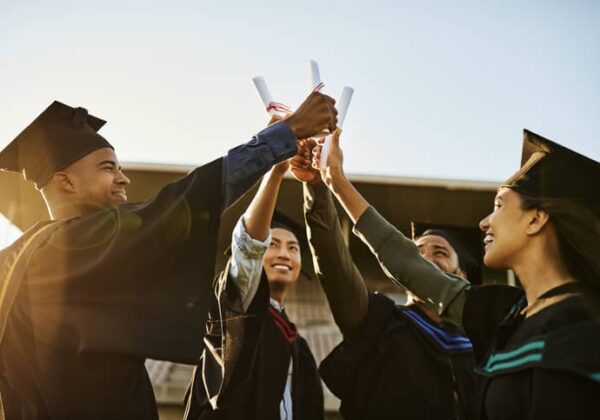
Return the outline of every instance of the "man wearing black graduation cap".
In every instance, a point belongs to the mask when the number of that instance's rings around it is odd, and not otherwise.
[[[369,294],[344,240],[331,193],[318,172],[310,169],[309,164],[297,156],[293,159],[292,170],[298,179],[304,182],[304,206],[308,235],[316,271],[328,299],[334,318],[344,337],[344,341],[330,353],[320,366],[320,373],[327,386],[341,401],[340,411],[346,419],[393,419],[397,418],[472,419],[474,383],[473,374],[474,361],[471,342],[455,325],[442,321],[438,314],[424,302],[416,298],[408,306],[399,306],[383,294]],[[419,223],[413,223],[413,241],[406,239],[406,251],[419,257],[419,263],[442,273],[468,279],[476,284],[481,282],[481,233],[475,228]],[[419,281],[418,270],[413,270],[414,281]],[[403,259],[400,252],[396,260]]]
[[[53,418],[150,419],[158,417],[152,389],[144,365],[145,357],[196,364],[204,347],[203,338],[212,291],[217,233],[222,212],[259,179],[274,164],[296,154],[296,140],[336,126],[333,99],[313,92],[290,118],[260,132],[249,142],[230,150],[228,155],[196,169],[184,178],[161,189],[151,201],[138,204],[125,204],[128,180],[124,175],[111,145],[97,132],[105,123],[82,108],[73,108],[55,101],[0,153],[0,169],[20,172],[40,190],[47,204],[52,221],[37,223],[0,254],[0,392],[6,419],[42,419]]]
[[[221,310],[226,312],[224,332],[225,344],[230,346],[230,354],[237,354],[236,360],[224,360],[217,350],[221,345],[222,336],[212,335],[214,346],[207,346],[202,365],[196,372],[189,398],[186,419],[317,420],[324,417],[323,392],[315,360],[306,342],[289,319],[284,308],[287,294],[301,276],[301,255],[307,244],[304,229],[293,220],[275,209],[278,194],[282,179],[288,167],[288,162],[282,162],[274,167],[265,177],[251,203],[236,225],[232,237],[231,257],[228,267],[222,274],[223,279],[235,288],[228,287],[227,292],[236,296],[241,305],[237,314],[232,306],[225,302]],[[217,381],[213,382],[211,374],[220,367],[225,370],[225,381],[217,374]],[[240,322],[244,330],[238,330]]]

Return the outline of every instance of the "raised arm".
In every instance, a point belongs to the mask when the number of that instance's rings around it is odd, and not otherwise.
[[[257,192],[244,214],[240,219],[234,230],[232,237],[232,257],[230,271],[230,278],[239,290],[244,312],[248,309],[258,289],[262,270],[262,263],[264,254],[271,240],[270,227],[279,191],[283,177],[289,165],[287,160],[274,166],[263,179]]]
[[[304,209],[308,235],[314,262],[315,269],[325,292],[336,323],[344,335],[350,335],[358,329],[366,317],[368,306],[368,292],[362,276],[358,269],[354,264],[349,250],[344,240],[340,224],[331,193],[323,183],[319,182],[311,185],[304,183]]]
[[[264,175],[275,164],[283,161],[295,155],[297,151],[297,139],[308,138],[326,129],[334,130],[337,122],[337,112],[334,106],[335,102],[332,98],[314,91],[305,100],[296,111],[285,119],[270,126],[263,130],[247,142],[230,150],[224,160],[223,166],[224,190],[224,197],[223,208],[227,208],[234,203]]]
[[[295,178],[303,182],[304,194],[304,210],[307,232],[316,273],[323,287],[336,323],[344,335],[350,335],[359,328],[366,316],[368,307],[368,293],[361,274],[352,261],[352,257],[344,240],[340,224],[331,193],[322,182],[318,171],[310,167],[310,152],[315,143],[309,140],[300,141],[299,153],[291,161],[291,169]]]
[[[322,178],[344,208],[355,224],[354,231],[369,247],[378,260],[387,276],[402,287],[408,290],[431,307],[442,317],[458,325],[462,325],[462,313],[469,285],[467,281],[457,276],[445,273],[421,256],[415,244],[386,220],[371,206],[346,177],[344,173],[342,152],[339,146],[339,131],[333,139],[326,169],[322,171]],[[315,160],[319,159],[318,152]]]

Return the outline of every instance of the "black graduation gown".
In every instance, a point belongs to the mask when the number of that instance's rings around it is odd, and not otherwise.
[[[231,339],[234,345],[243,346],[234,366],[231,378],[218,397],[218,409],[213,409],[208,400],[205,385],[207,370],[197,369],[192,387],[190,405],[187,419],[280,420],[280,405],[288,375],[290,357],[293,365],[292,382],[292,403],[294,420],[318,420],[324,418],[324,407],[322,386],[315,360],[305,340],[298,334],[294,325],[288,321],[286,317],[270,306],[267,281],[263,271],[261,282],[255,298],[244,315],[238,315],[244,318],[243,337],[235,336]],[[227,290],[233,293],[234,286],[230,284]]]
[[[526,305],[523,293],[520,289],[499,286],[485,286],[471,290],[464,311],[465,327],[474,344],[479,366],[476,371],[480,378],[478,389],[478,418],[490,420],[515,419],[600,419],[600,326],[590,319],[578,297],[571,297],[544,309],[528,318],[521,317],[520,312]]]
[[[147,357],[197,365],[203,349],[209,308],[212,303],[217,241],[223,210],[235,202],[274,164],[294,155],[297,150],[295,135],[283,121],[261,131],[250,141],[230,150],[227,156],[196,169],[180,180],[164,187],[153,199],[146,203],[122,205],[117,210],[99,210],[86,216],[34,227],[4,253],[0,266],[0,393],[7,419],[95,419],[152,419],[158,416],[153,394],[143,361]],[[34,251],[22,253],[22,245],[30,239],[35,240],[26,250]]]
[[[144,363],[145,356],[185,363],[196,363],[203,348],[203,332],[214,273],[215,246],[222,206],[222,158],[194,171],[183,179],[164,188],[148,203],[121,206],[115,210],[100,210],[83,217],[35,226],[9,249],[4,262],[10,263],[19,251],[21,244],[45,226],[54,230],[20,265],[26,267],[22,278],[11,278],[10,286],[11,302],[4,301],[2,305],[4,331],[0,353],[0,387],[6,419],[83,418],[157,418],[156,406]]]
[[[474,365],[471,343],[450,324],[435,325],[415,306],[398,306],[383,294],[370,295],[368,314],[360,330],[342,342],[320,365],[321,376],[328,387],[341,401],[341,414],[347,419],[472,419],[474,382],[472,370]]]

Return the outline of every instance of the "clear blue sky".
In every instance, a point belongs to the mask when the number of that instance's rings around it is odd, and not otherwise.
[[[357,173],[501,181],[518,168],[523,127],[531,129],[600,161],[600,2],[594,1],[352,1],[253,1],[108,0],[64,1],[0,0],[0,148],[5,145],[54,99],[83,106],[109,122],[101,132],[115,145],[121,161],[199,164],[217,157],[261,129],[267,119],[251,83],[251,77],[263,74],[277,99],[295,106],[307,92],[306,59],[318,59],[327,93],[337,96],[345,84],[355,87],[355,96],[346,120],[343,142],[348,172]]]

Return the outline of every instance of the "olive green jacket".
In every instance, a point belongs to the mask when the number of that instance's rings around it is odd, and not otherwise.
[[[349,250],[344,240],[340,224],[331,193],[323,183],[312,186],[304,183],[304,209],[308,240],[311,250],[315,272],[325,292],[335,321],[344,335],[348,335],[358,328],[366,316],[368,307],[368,293],[361,274],[354,264]]]

